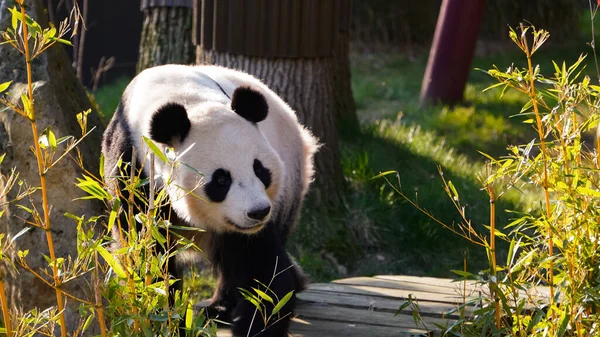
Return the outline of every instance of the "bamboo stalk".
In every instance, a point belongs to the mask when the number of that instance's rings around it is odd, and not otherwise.
[[[6,331],[6,336],[8,337],[12,337],[13,334],[9,308],[5,290],[3,278],[0,276],[0,302],[1,302],[3,318]]]
[[[544,166],[544,178],[543,187],[545,199],[546,213],[547,220],[550,221],[551,213],[551,203],[549,194],[548,177],[548,164],[546,143],[544,140],[544,131],[536,96],[533,67],[532,66],[531,53],[528,48],[527,47],[526,51],[530,84],[529,92],[529,96],[532,101],[540,142],[543,166]],[[548,277],[550,294],[550,310],[552,310],[553,323],[552,328],[553,333],[555,330],[555,312],[553,308],[554,304],[554,279],[553,275],[554,271],[552,258],[549,261]],[[553,255],[553,235],[552,228],[548,228],[548,253],[551,258]]]
[[[491,182],[487,188],[490,200],[490,239],[491,263],[492,273],[494,280],[492,281],[496,282],[496,288],[498,287],[497,271],[496,250],[495,238],[496,216],[496,201],[495,190]],[[494,297],[495,313],[495,320],[496,328],[499,330],[501,326],[501,318],[500,303],[500,299],[497,293],[497,289],[492,289],[490,286],[491,295],[492,293]]]
[[[97,317],[100,327],[101,333],[103,337],[107,337],[107,330],[102,302],[102,298],[100,288],[99,272],[98,271],[99,268],[98,253],[99,252],[95,251],[94,256],[95,261],[94,278],[95,301],[95,305],[97,313]]]
[[[61,330],[61,336],[67,337],[66,322],[64,310],[64,299],[62,293],[55,253],[54,244],[52,234],[48,201],[46,180],[44,172],[44,166],[43,157],[39,142],[39,136],[35,119],[35,112],[33,96],[33,87],[31,61],[29,47],[29,37],[25,10],[23,3],[19,3],[21,14],[23,34],[23,38],[27,72],[28,92],[28,97],[31,103],[28,114],[31,124],[32,132],[34,140],[35,153],[37,161],[39,175],[42,194],[42,204],[44,216],[44,229],[46,236],[51,261],[59,315],[59,319]]]

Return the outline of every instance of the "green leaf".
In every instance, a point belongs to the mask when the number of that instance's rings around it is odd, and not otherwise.
[[[275,305],[271,314],[272,315],[274,315],[278,313],[289,300],[290,300],[294,293],[294,291],[292,291],[288,293]]]
[[[376,179],[392,174],[396,174],[397,172],[398,171],[391,170],[389,171],[382,172],[375,176],[369,179],[372,180]]]
[[[520,112],[521,113],[529,111],[532,108],[533,104],[533,100],[530,100],[525,103],[525,104],[522,108]]]
[[[114,258],[103,246],[99,245],[95,248],[98,252],[109,265],[118,277],[123,278],[127,278],[127,275],[117,259]]]
[[[54,134],[49,127],[43,131],[41,136],[40,137],[40,145],[43,146],[50,147],[54,150],[57,146],[57,142],[56,138]],[[41,140],[44,139],[44,141]]]
[[[32,104],[29,98],[26,94],[22,94],[21,97],[21,99],[23,103],[24,110],[27,116],[30,118],[32,110]]]
[[[45,39],[50,40],[55,37],[57,31],[55,27],[50,27],[52,28],[45,29],[43,35]]]
[[[9,87],[12,82],[13,81],[10,81],[2,83],[0,85],[0,93],[4,92]]]
[[[188,302],[186,307],[185,326],[187,330],[191,330],[193,321],[193,308],[191,304],[191,303]]]
[[[100,178],[104,180],[104,163],[105,159],[103,154],[102,153],[100,157],[99,170],[99,174]]]
[[[274,303],[272,298],[264,292],[258,289],[254,288],[252,288],[258,295],[258,296],[267,301],[271,303]]]
[[[71,46],[73,46],[71,41],[65,39],[51,38],[49,40],[63,44]]]
[[[463,278],[471,279],[474,278],[474,274],[461,270],[452,270],[450,271],[462,277]]]
[[[247,294],[247,293],[242,292],[243,297],[251,303],[262,313],[263,310],[261,305],[257,299],[257,298]],[[240,291],[242,290],[241,288]]]
[[[578,192],[585,195],[596,197],[600,197],[600,191],[599,191],[581,186],[582,187],[577,187],[577,192]]]
[[[89,327],[92,322],[95,315],[92,312],[87,318],[82,328],[82,331],[86,331]]]
[[[144,136],[142,136],[144,141],[148,146],[151,151],[157,156],[159,157],[159,159],[165,163],[167,162],[167,159],[165,155],[156,145],[152,140]]]
[[[115,223],[120,205],[120,200],[119,198],[115,198],[113,203],[111,211],[109,216],[108,227],[107,227],[109,232],[111,231]]]
[[[77,178],[78,182],[76,185],[78,187],[89,194],[89,197],[83,197],[77,199],[91,199],[110,200],[112,199],[111,195],[103,189],[103,188],[99,183],[88,176],[84,175],[84,179]]]
[[[562,318],[556,336],[564,336],[570,319],[570,314],[569,314],[566,312],[564,312],[562,316]]]
[[[13,30],[16,30],[17,28],[20,13],[17,9],[15,5],[12,9],[10,7],[9,10],[11,13],[12,18],[11,23]]]
[[[412,300],[410,300],[405,302],[401,305],[399,307],[396,311],[394,315],[395,316],[399,315],[401,311],[405,309],[411,305],[413,303]]]
[[[26,24],[38,34],[42,34],[43,32],[43,31],[40,25],[28,15],[26,13]]]
[[[458,201],[459,199],[459,195],[455,187],[451,181],[448,181],[448,186],[450,189],[451,190],[453,199],[455,199],[455,201]]]
[[[151,315],[153,314],[149,315],[150,320],[155,321],[161,322],[165,322],[168,321],[168,316],[163,314],[164,315]]]
[[[6,153],[4,155],[3,153],[0,157],[0,163],[1,165],[5,157]]]

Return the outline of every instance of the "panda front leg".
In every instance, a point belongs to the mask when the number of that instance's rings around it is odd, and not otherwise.
[[[212,299],[209,306],[205,308],[208,318],[215,319],[226,322],[231,321],[231,312],[237,303],[237,299],[234,293],[235,289],[234,286],[227,284],[224,278],[219,275]]]
[[[219,275],[219,287],[215,293],[213,307],[224,302],[234,304],[230,311],[227,307],[226,312],[230,312],[233,336],[286,337],[295,302],[295,295],[289,300],[279,312],[271,317],[265,326],[264,318],[270,316],[277,301],[290,292],[301,290],[302,286],[299,274],[284,249],[282,241],[274,225],[270,223],[260,233],[253,235],[247,235],[236,233],[224,233],[215,235],[211,249],[211,260]],[[260,289],[271,295],[275,303],[262,300],[266,308],[262,313],[250,302],[242,296],[239,289],[243,289],[253,292],[252,288]],[[260,283],[270,286],[268,291]]]

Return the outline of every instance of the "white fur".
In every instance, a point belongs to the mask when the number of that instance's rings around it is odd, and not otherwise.
[[[169,192],[174,210],[183,219],[196,227],[220,231],[235,230],[251,233],[259,230],[268,218],[259,223],[246,215],[250,209],[270,204],[272,216],[299,206],[290,204],[298,196],[304,197],[313,174],[312,157],[318,146],[314,137],[298,123],[296,115],[288,105],[256,78],[241,72],[217,66],[198,66],[166,65],[145,70],[137,76],[127,89],[124,96],[126,117],[132,133],[133,145],[143,153],[148,150],[141,136],[149,137],[150,118],[160,107],[168,103],[179,103],[185,107],[192,125],[188,135],[183,142],[173,145],[177,154],[189,150],[179,159],[205,174],[204,180],[209,180],[214,170],[223,168],[231,172],[233,181],[225,201],[212,204],[203,192],[201,176],[180,164],[176,170]],[[250,86],[262,93],[265,97],[269,106],[268,118],[258,124],[258,128],[231,110],[230,101],[213,81],[217,81],[230,97],[238,86]],[[272,172],[272,183],[267,190],[253,172],[253,159],[258,159]],[[166,180],[171,174],[171,168],[156,159],[155,168]],[[225,219],[233,221],[238,227],[230,225]],[[146,163],[145,169],[147,175],[150,164]]]

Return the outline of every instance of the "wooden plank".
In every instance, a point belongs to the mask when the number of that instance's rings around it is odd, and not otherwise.
[[[385,280],[402,283],[417,284],[423,284],[431,286],[436,286],[443,287],[447,286],[455,289],[459,286],[462,290],[462,281],[454,281],[451,279],[442,278],[422,277],[398,275],[380,275],[373,277],[376,279]],[[535,299],[539,299],[545,297],[549,297],[549,288],[547,287],[540,286],[534,288],[529,291],[531,296]],[[485,286],[478,284],[474,281],[467,281],[467,294],[482,290],[482,294],[489,294],[489,289]],[[519,291],[519,293],[522,297],[527,298],[527,294],[523,291]]]
[[[379,337],[426,337],[437,337],[441,335],[440,331],[430,331],[414,328],[405,328],[378,326],[356,322],[335,322],[315,319],[307,320],[300,318],[293,318],[290,328],[291,337]],[[220,328],[217,334],[218,337],[233,337],[230,329]]]
[[[389,280],[404,283],[412,283],[429,285],[433,286],[448,287],[455,287],[458,285],[463,286],[463,281],[456,281],[452,279],[446,278],[421,277],[415,276],[392,275],[378,275],[373,278],[377,279]],[[467,280],[466,283],[468,288],[478,288],[479,286],[475,281]]]
[[[432,333],[428,335],[425,331],[417,329],[412,329],[402,330],[395,328],[376,326],[358,323],[345,323],[315,320],[308,322],[304,322],[296,320],[292,323],[291,330],[294,337],[398,337],[421,336],[439,336]]]
[[[429,317],[423,317],[423,322],[415,322],[412,316],[403,314],[395,315],[389,312],[384,312],[362,309],[347,308],[313,303],[304,303],[296,309],[296,317],[306,321],[319,320],[346,323],[357,323],[378,326],[385,326],[394,328],[398,331],[401,330],[420,329],[424,331],[436,331],[440,329],[434,324],[437,324],[444,327],[455,322],[453,320]]]
[[[423,283],[413,282],[402,282],[394,280],[389,280],[376,278],[362,277],[353,277],[355,278],[350,278],[332,281],[336,284],[369,286],[374,287],[394,289],[399,289],[418,292],[423,292],[458,296],[462,296],[463,288],[462,284],[458,283],[447,283],[444,285],[431,285]],[[472,286],[471,287],[467,286],[467,296],[474,295],[478,295],[479,289]]]
[[[395,313],[405,301],[398,299],[392,299],[372,296],[324,292],[308,290],[298,294],[298,298],[303,301],[350,308],[361,308],[367,310],[381,311]],[[420,313],[422,316],[435,317],[442,317],[445,312],[455,311],[456,306],[451,304],[436,302],[419,301]],[[447,316],[450,318],[456,318],[458,314],[455,312]],[[402,311],[410,314],[410,309],[406,308]]]
[[[386,297],[391,299],[406,300],[411,296],[419,301],[428,301],[445,303],[457,305],[461,304],[463,300],[462,296],[455,294],[451,295],[401,289],[387,288],[357,285],[333,284],[327,284],[319,283],[317,284],[311,284],[308,289],[316,291],[353,294],[362,295],[366,295]]]

